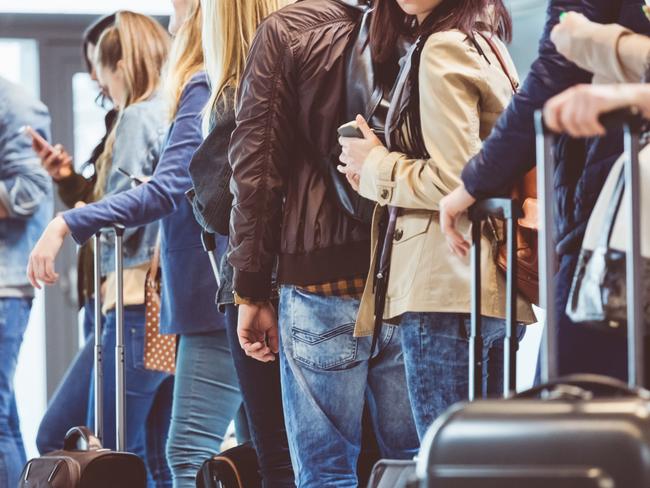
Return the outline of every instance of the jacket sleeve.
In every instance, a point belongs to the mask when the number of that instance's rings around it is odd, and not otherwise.
[[[77,243],[83,243],[100,229],[114,222],[119,222],[128,227],[137,227],[154,222],[174,212],[183,200],[185,191],[191,186],[188,170],[189,162],[193,153],[202,140],[201,125],[201,111],[209,96],[209,87],[203,77],[200,81],[192,81],[185,89],[180,101],[178,110],[166,144],[152,178],[146,183],[119,193],[111,193],[98,202],[65,212],[63,216],[71,231],[72,236]],[[134,167],[126,170],[139,171],[138,175],[143,171],[141,167]]]
[[[234,290],[242,297],[258,300],[268,299],[271,294],[271,275],[279,249],[280,233],[287,166],[292,154],[292,131],[298,130],[294,118],[297,108],[297,96],[293,89],[292,54],[286,35],[286,30],[277,16],[271,16],[260,27],[253,42],[240,88],[235,128],[231,139],[229,157],[233,173],[231,188],[233,196],[230,237],[231,251],[229,259],[234,269]]]
[[[194,191],[194,198],[192,204],[194,216],[200,226],[210,232],[227,236],[229,232],[229,223],[232,204],[232,195],[230,191],[230,183],[232,172],[228,158],[228,152],[230,137],[235,127],[235,112],[232,106],[232,94],[230,93],[224,99],[215,113],[216,123],[211,131],[192,158],[189,169]]]
[[[560,51],[565,57],[580,67],[597,75],[600,81],[617,82],[639,82],[644,74],[650,52],[650,40],[647,36],[636,34],[622,26],[615,24],[599,24],[590,22],[580,25],[571,37],[571,41],[565,50]]]
[[[581,13],[594,22],[609,23],[616,21],[621,2],[610,0],[585,1],[573,0],[552,0],[547,11],[547,20],[540,45],[538,57],[534,63],[522,87],[498,121],[489,138],[484,142],[482,150],[467,164],[462,174],[462,180],[469,193],[477,199],[507,194],[514,183],[535,165],[535,145],[534,112],[543,107],[544,103],[553,96],[576,84],[590,82],[592,75],[570,62],[558,53],[550,39],[550,31],[558,23],[560,14],[565,11],[573,11]]]
[[[39,102],[30,103],[23,101],[18,101],[17,106],[6,106],[7,113],[1,115],[4,120],[12,121],[0,129],[0,197],[0,203],[7,211],[9,218],[22,219],[27,219],[37,212],[41,203],[51,198],[51,180],[41,165],[40,160],[34,152],[31,145],[31,139],[18,131],[22,125],[30,125],[41,134],[44,138],[49,139],[50,131],[50,118],[46,108]]]
[[[440,200],[460,184],[460,174],[468,159],[477,153],[481,145],[479,112],[481,105],[482,71],[477,52],[463,41],[464,35],[456,33],[445,33],[431,36],[425,45],[421,55],[419,74],[420,104],[423,136],[430,159],[409,159],[404,153],[390,152],[384,147],[374,148],[363,166],[360,184],[360,193],[365,197],[383,204],[388,204],[402,208],[437,210]]]

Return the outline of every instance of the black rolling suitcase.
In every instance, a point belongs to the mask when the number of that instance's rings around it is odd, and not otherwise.
[[[260,475],[256,451],[251,443],[245,443],[225,451],[206,460],[197,474],[196,483],[197,488],[261,488],[262,484],[262,480]]]
[[[553,136],[545,132],[542,117],[537,113],[538,183],[541,202],[540,250],[540,295],[542,307],[546,310],[546,325],[543,343],[543,385],[506,400],[483,400],[454,406],[432,426],[423,443],[417,469],[421,487],[450,488],[547,488],[650,488],[650,393],[637,386],[643,384],[641,298],[636,265],[639,261],[639,213],[631,212],[631,236],[627,267],[629,358],[629,385],[604,376],[582,375],[557,378],[554,361],[556,340],[553,320],[555,316],[554,287],[555,256],[551,230],[553,226],[552,186],[554,165],[552,160]],[[638,160],[639,140],[638,125],[624,117],[628,195],[632,208],[639,209]]]
[[[95,253],[94,261],[95,273],[95,356],[94,360],[95,404],[95,428],[93,433],[88,427],[74,427],[66,433],[63,450],[55,451],[29,461],[23,469],[18,488],[146,488],[146,470],[143,461],[136,455],[125,452],[126,442],[125,418],[126,412],[125,389],[124,348],[123,259],[123,250],[122,246],[124,227],[115,226],[116,242],[116,324],[116,420],[117,452],[102,448],[101,441],[103,434],[103,414],[102,333],[100,285],[100,233],[94,237]]]

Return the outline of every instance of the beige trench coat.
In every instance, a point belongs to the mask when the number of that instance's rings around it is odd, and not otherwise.
[[[461,183],[460,176],[465,164],[480,151],[482,142],[488,135],[512,96],[512,87],[485,39],[475,36],[490,63],[478,51],[464,33],[453,30],[432,34],[426,42],[421,55],[419,78],[421,112],[424,140],[430,156],[428,160],[409,159],[405,154],[389,151],[383,147],[374,148],[365,161],[360,180],[360,194],[379,203],[373,220],[371,273],[377,256],[378,219],[386,204],[402,208],[396,227],[384,319],[393,319],[407,312],[443,312],[470,313],[470,267],[468,259],[461,259],[450,252],[440,228],[438,206],[441,199]],[[505,317],[505,280],[496,268],[490,240],[484,238],[482,244],[482,303],[484,316]],[[372,335],[374,310],[373,279],[369,276],[360,306],[355,332],[356,336]],[[518,320],[525,322],[534,322],[531,305],[521,298],[518,303]],[[509,65],[510,74],[516,76],[516,69],[504,46],[495,39]],[[460,228],[469,235],[469,222],[465,216],[460,223]]]

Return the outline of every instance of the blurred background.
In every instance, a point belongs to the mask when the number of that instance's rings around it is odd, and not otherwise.
[[[127,9],[155,16],[166,26],[171,8],[171,0],[0,0],[0,75],[22,85],[47,105],[51,112],[53,142],[63,144],[74,156],[74,161],[81,163],[87,160],[92,149],[104,132],[104,109],[92,102],[99,91],[86,72],[81,53],[81,36],[83,31],[97,16],[121,9]],[[76,301],[76,250],[69,240],[56,265],[62,277],[58,285],[37,294],[18,365],[16,388],[22,428],[28,457],[36,455],[35,440],[36,430],[47,403],[82,341]],[[505,0],[514,18],[514,39],[510,48],[522,80],[535,56],[545,17],[546,0]],[[520,366],[519,382],[523,385],[531,384],[534,367],[534,356],[541,332],[539,327],[531,327],[521,350],[529,360]]]

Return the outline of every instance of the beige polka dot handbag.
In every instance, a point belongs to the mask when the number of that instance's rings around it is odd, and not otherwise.
[[[144,369],[175,374],[177,336],[173,334],[161,334],[160,329],[160,297],[161,285],[159,264],[160,260],[160,245],[157,243],[145,283],[145,294],[146,316],[144,350]]]

